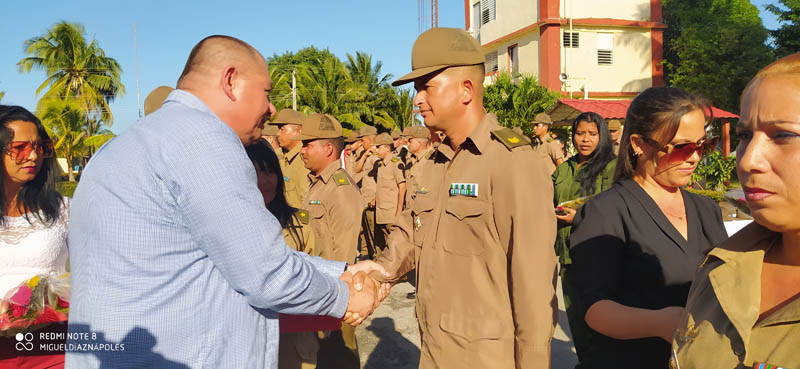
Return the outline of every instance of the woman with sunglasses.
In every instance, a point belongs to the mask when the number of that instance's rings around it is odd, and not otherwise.
[[[576,307],[590,329],[588,349],[581,359],[580,368],[667,368],[670,354],[670,343],[688,294],[693,275],[705,252],[727,238],[718,205],[711,199],[684,191],[681,187],[688,184],[692,173],[705,151],[714,149],[716,140],[705,136],[710,106],[702,100],[676,88],[656,87],[645,90],[632,101],[627,113],[613,187],[588,200],[575,217],[570,238],[573,284],[577,298]]]
[[[0,183],[0,204],[4,213],[0,220],[0,299],[23,282],[37,275],[61,275],[67,272],[68,246],[67,242],[69,202],[55,190],[55,182],[58,175],[52,143],[39,119],[22,107],[0,105],[0,145],[3,149],[1,164],[3,177]],[[40,368],[63,367],[65,353],[56,351],[41,351],[36,343],[31,351],[15,349],[16,337],[4,337],[0,333],[0,368]],[[66,324],[60,323],[37,328],[36,337],[42,332],[66,333]],[[60,343],[54,340],[45,343]]]
[[[744,89],[741,100],[741,116],[736,131],[739,141],[737,149],[737,171],[754,221],[722,244],[710,251],[697,273],[690,292],[685,312],[674,335],[672,368],[800,368],[800,52],[778,60],[761,70]]]
[[[557,205],[583,197],[595,195],[611,187],[617,162],[613,151],[613,143],[605,119],[595,112],[585,112],[576,117],[572,123],[572,142],[577,151],[577,155],[571,157],[557,167],[552,176],[554,187],[554,204]],[[575,298],[572,286],[571,260],[569,252],[569,236],[576,210],[570,207],[556,207],[556,215],[558,228],[556,238],[555,249],[560,265],[560,273],[565,306],[574,344],[579,360],[586,350],[587,338],[587,329],[583,320],[576,312],[574,304]]]

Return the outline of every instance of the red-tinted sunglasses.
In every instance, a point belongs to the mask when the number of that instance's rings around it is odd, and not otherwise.
[[[13,141],[9,143],[5,150],[6,153],[13,159],[19,162],[28,158],[33,150],[36,150],[37,156],[44,158],[52,158],[54,155],[54,143],[50,140],[41,140],[37,141]]]
[[[663,152],[669,156],[669,162],[672,163],[685,161],[695,153],[701,156],[709,153],[715,149],[720,137],[716,136],[707,137],[695,142],[676,144],[668,144],[660,147],[659,150]],[[660,144],[656,141],[647,137],[642,136],[643,140],[647,143],[657,148]]]

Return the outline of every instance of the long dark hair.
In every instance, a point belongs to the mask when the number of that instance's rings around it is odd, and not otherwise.
[[[0,181],[0,208],[5,209],[10,206],[17,206],[25,218],[30,223],[29,213],[43,223],[50,225],[56,222],[59,218],[61,205],[63,201],[62,197],[55,189],[56,180],[59,176],[55,157],[43,159],[39,171],[33,180],[23,184],[17,199],[17,204],[8,204],[9,199],[5,199],[5,192],[4,181]],[[25,108],[18,106],[12,106],[0,105],[0,146],[4,150],[14,138],[14,131],[7,125],[14,121],[21,121],[33,123],[37,129],[40,140],[49,140],[50,138],[40,120]],[[4,173],[8,173],[3,160],[0,160],[0,166]],[[0,216],[0,225],[5,225],[5,218]]]
[[[585,196],[593,193],[594,188],[597,177],[605,168],[608,163],[615,159],[613,152],[613,145],[605,119],[598,114],[593,112],[586,112],[579,115],[572,123],[572,142],[575,147],[579,146],[575,143],[575,132],[580,122],[585,122],[594,123],[598,129],[599,137],[598,143],[595,149],[589,156],[578,173],[576,179],[580,184],[580,192]]]
[[[277,181],[275,198],[271,201],[267,207],[270,212],[276,217],[283,228],[291,224],[293,214],[297,210],[289,206],[285,196],[284,181],[278,158],[269,144],[265,139],[262,138],[246,147],[246,153],[257,170],[263,171],[277,176],[279,180]]]
[[[625,123],[621,140],[615,176],[615,181],[632,178],[637,167],[637,158],[631,145],[630,140],[631,135],[636,134],[656,141],[663,146],[670,142],[674,137],[678,129],[682,117],[690,112],[699,109],[705,113],[707,123],[713,119],[710,105],[706,100],[688,93],[679,88],[673,87],[651,87],[642,92],[632,101],[626,114]]]

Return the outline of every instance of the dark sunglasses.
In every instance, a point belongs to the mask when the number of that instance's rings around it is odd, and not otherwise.
[[[11,141],[5,149],[5,151],[10,157],[18,162],[23,161],[28,158],[33,150],[36,150],[37,156],[44,158],[52,158],[54,155],[54,143],[50,140],[41,140],[37,141]]]
[[[696,142],[683,143],[679,144],[668,144],[660,147],[659,151],[663,152],[669,156],[669,162],[673,163],[685,161],[695,153],[701,156],[709,153],[715,149],[719,140],[718,136],[714,136],[704,138]],[[641,136],[645,142],[655,147],[659,147],[660,144],[656,141],[647,137]]]

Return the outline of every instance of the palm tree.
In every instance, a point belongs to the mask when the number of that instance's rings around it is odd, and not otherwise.
[[[76,98],[70,98],[68,99],[53,99],[40,101],[41,111],[40,115],[44,126],[49,136],[53,139],[57,156],[65,158],[67,162],[69,181],[74,182],[73,166],[75,158],[81,157],[85,152],[85,147],[83,142],[87,134],[83,129],[83,123],[85,120],[83,106]]]
[[[0,91],[0,100],[1,102],[3,98],[5,93],[4,91]]]
[[[99,133],[101,122],[110,128],[113,121],[113,116],[108,103],[123,95],[125,90],[120,78],[121,66],[114,58],[107,57],[95,39],[87,44],[82,24],[61,22],[56,24],[43,36],[32,37],[24,42],[26,53],[31,56],[21,59],[17,64],[21,72],[29,73],[33,69],[44,70],[47,77],[37,90],[37,95],[47,89],[37,105],[37,111],[41,112],[48,101],[74,98],[79,107],[85,114],[85,130],[89,136]]]
[[[325,58],[313,58],[309,63],[298,66],[297,73],[299,78],[297,91],[298,99],[298,108],[306,112],[314,112],[333,115],[341,122],[349,123],[355,128],[360,128],[364,124],[359,115],[364,113],[363,106],[358,105],[366,98],[368,92],[365,86],[353,82],[345,67],[338,58],[334,56]]]

